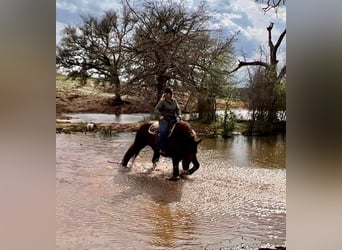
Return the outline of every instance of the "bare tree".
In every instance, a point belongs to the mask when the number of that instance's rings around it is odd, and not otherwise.
[[[136,62],[131,68],[131,73],[135,76],[132,81],[135,83],[142,83],[154,86],[157,91],[157,96],[156,101],[161,96],[163,88],[166,86],[167,81],[171,80],[174,82],[178,81],[178,84],[186,83],[189,88],[198,86],[195,80],[195,70],[201,53],[198,49],[198,45],[207,42],[208,38],[208,31],[205,24],[209,20],[209,16],[205,12],[203,4],[194,12],[188,13],[182,4],[170,1],[166,2],[156,1],[144,1],[144,4],[139,9],[135,9],[127,3],[134,15],[139,20],[134,38],[134,52],[136,55]]]
[[[129,11],[124,7],[120,16],[114,11],[107,11],[102,17],[98,18],[91,16],[82,16],[83,24],[75,26],[67,26],[63,31],[62,39],[60,45],[57,45],[56,60],[57,67],[62,68],[69,73],[69,76],[80,76],[83,81],[92,76],[95,76],[109,82],[114,88],[115,94],[114,101],[118,104],[122,104],[120,82],[121,71],[128,62],[128,51],[124,48],[129,39],[129,34],[133,31],[134,21]]]
[[[276,120],[277,104],[278,101],[277,88],[281,81],[284,77],[286,73],[286,65],[278,72],[277,67],[278,63],[277,54],[279,47],[284,38],[286,33],[286,29],[282,32],[277,41],[274,45],[272,41],[272,36],[271,32],[273,27],[273,23],[269,23],[271,24],[267,27],[268,35],[269,57],[269,62],[259,60],[251,61],[239,61],[238,65],[232,72],[236,71],[242,67],[247,66],[255,66],[262,67],[264,70],[258,69],[256,77],[253,81],[256,81],[261,88],[260,81],[264,81],[266,85],[261,85],[267,93],[268,98],[267,105],[267,120],[271,122]],[[260,74],[264,75],[261,79]]]
[[[219,84],[218,79],[228,74],[227,66],[232,58],[234,37],[219,39],[219,32],[208,29],[210,17],[203,2],[198,8],[192,11],[187,10],[183,3],[171,1],[160,1],[148,0],[138,9],[131,6],[128,1],[126,3],[134,14],[138,21],[134,41],[133,51],[136,56],[136,62],[130,69],[131,74],[133,75],[132,82],[141,86],[148,86],[156,91],[155,102],[157,102],[162,94],[163,88],[168,84],[183,91],[187,91],[200,98],[206,98],[209,96],[215,96],[214,92],[215,88],[213,83]],[[212,116],[205,116],[212,120],[214,117],[213,106],[211,109]],[[201,105],[201,107],[206,107],[206,105]]]

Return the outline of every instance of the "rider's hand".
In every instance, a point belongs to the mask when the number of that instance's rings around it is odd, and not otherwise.
[[[159,119],[160,120],[164,119],[164,116],[160,116]]]

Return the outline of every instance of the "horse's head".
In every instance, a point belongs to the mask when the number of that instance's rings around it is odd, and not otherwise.
[[[197,170],[200,164],[199,163],[196,156],[198,147],[198,144],[202,141],[197,136],[194,130],[192,130],[188,122],[182,121],[177,123],[171,135],[168,140],[168,148],[171,153],[174,159],[182,160],[183,168],[186,171],[190,174]],[[194,167],[189,170],[190,163],[193,163]]]
[[[188,142],[183,153],[182,163],[183,167],[184,170],[188,170],[191,162],[194,166],[193,171],[197,170],[198,169],[200,164],[199,163],[197,159],[197,152],[199,143],[202,141],[200,138],[198,138],[194,130],[191,130],[191,134],[189,138]]]
[[[198,144],[203,140],[199,138],[198,137],[196,133],[193,129],[191,129],[190,138],[190,148],[192,149],[191,151],[196,154],[197,152],[197,148]]]

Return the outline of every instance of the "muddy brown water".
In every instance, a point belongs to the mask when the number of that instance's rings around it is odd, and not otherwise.
[[[122,170],[115,162],[119,162],[134,138],[134,133],[120,133],[114,136],[106,137],[96,134],[56,134],[56,249],[253,249],[265,244],[284,245],[286,240],[286,192],[285,137],[252,138],[237,136],[227,140],[219,139],[204,139],[200,146],[198,157],[201,164],[200,169],[188,178],[174,182],[166,180],[172,173],[171,159],[161,158],[157,168],[151,172],[151,160],[152,152],[150,148],[145,148],[137,158],[129,170]]]

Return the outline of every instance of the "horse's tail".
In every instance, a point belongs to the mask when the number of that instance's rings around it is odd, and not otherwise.
[[[144,123],[138,130],[136,133],[135,139],[133,143],[126,152],[121,162],[122,166],[127,166],[128,163],[131,158],[134,157],[134,158],[138,155],[142,148],[144,148],[148,143],[148,134],[149,136],[148,130],[151,125],[151,123]]]

